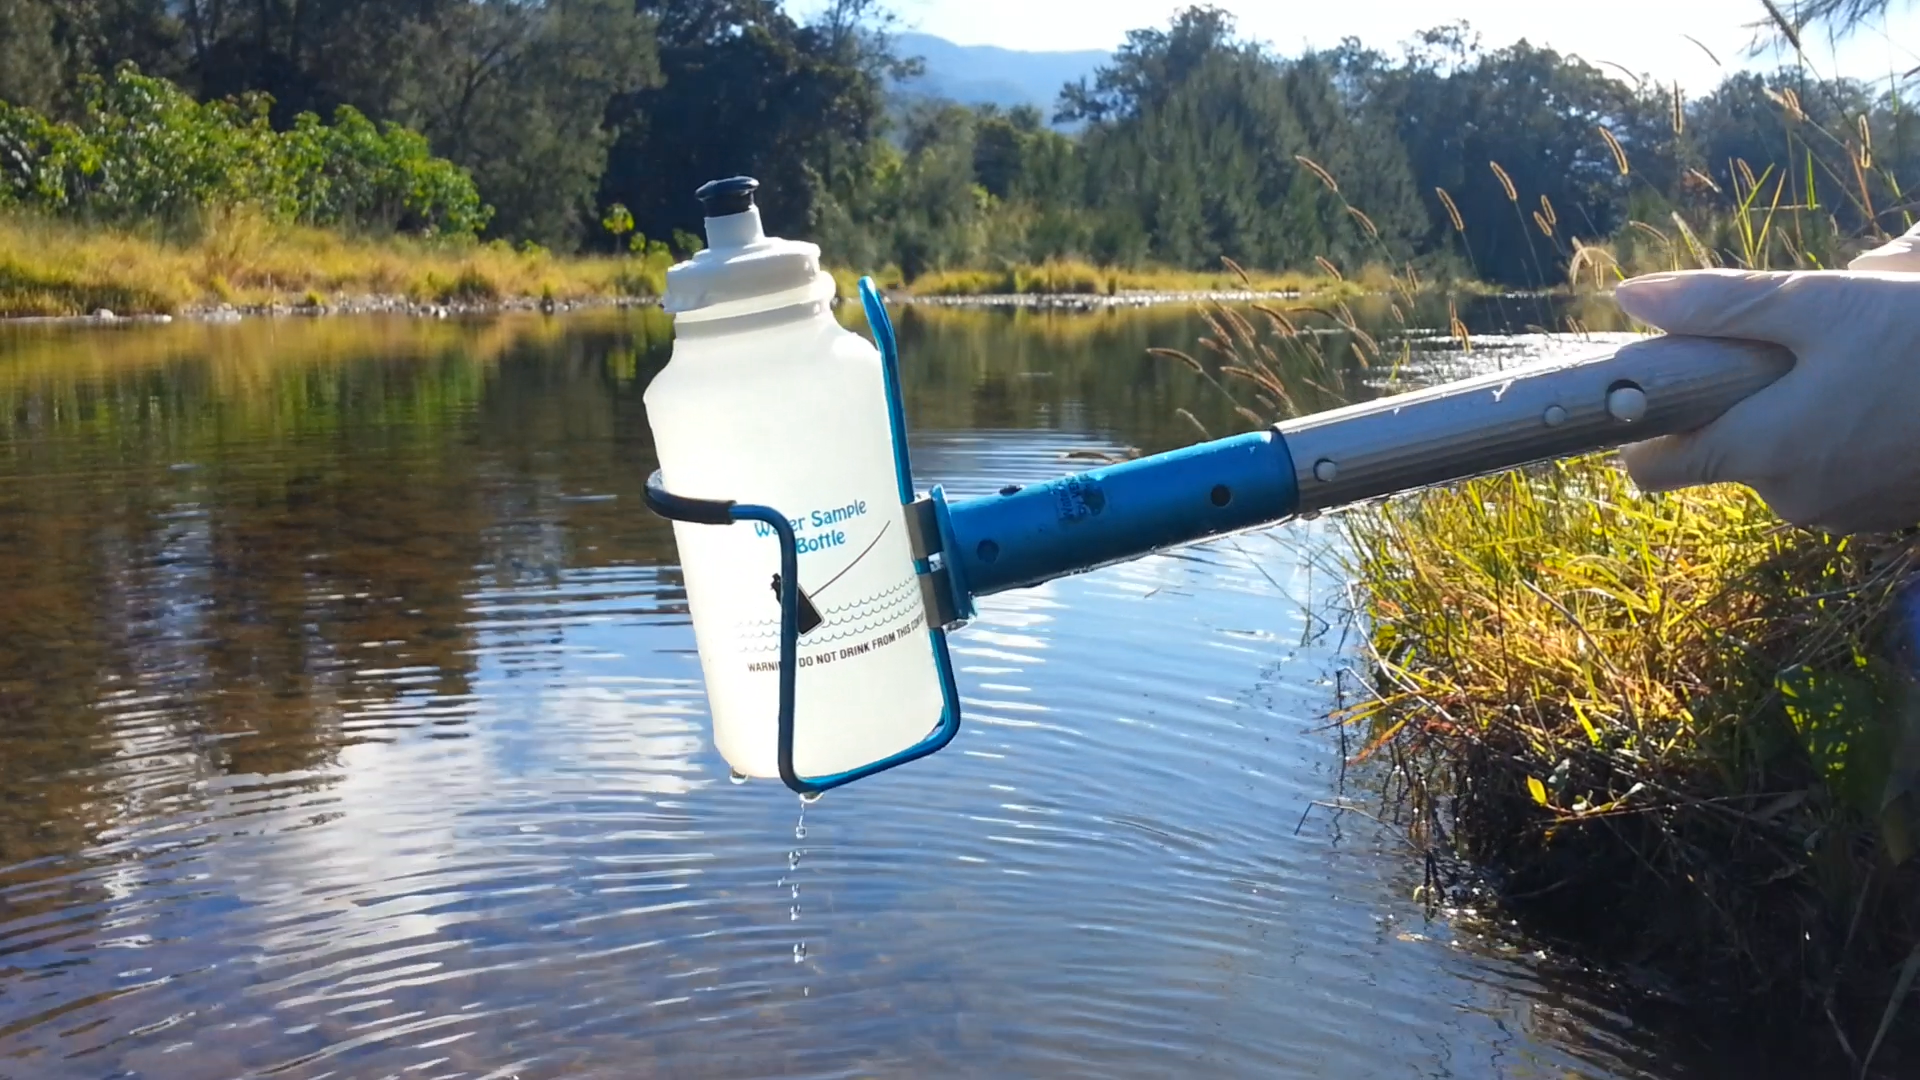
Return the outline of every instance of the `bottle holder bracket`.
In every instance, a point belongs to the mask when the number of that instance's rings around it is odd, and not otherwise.
[[[819,794],[921,759],[944,749],[957,737],[961,724],[961,707],[947,639],[948,628],[971,614],[967,596],[954,575],[959,568],[941,565],[937,536],[949,532],[944,503],[937,488],[930,499],[916,498],[905,434],[905,421],[899,380],[897,343],[883,302],[871,278],[861,278],[860,289],[867,319],[882,357],[896,474],[903,511],[911,520],[925,514],[930,502],[934,528],[915,532],[914,560],[927,609],[927,632],[941,686],[943,709],[938,723],[924,739],[894,756],[845,772],[825,776],[801,777],[794,764],[795,723],[801,606],[798,578],[798,543],[787,515],[769,506],[684,497],[666,490],[662,473],[656,469],[646,483],[644,497],[648,509],[664,519],[689,523],[722,526],[746,522],[762,523],[773,531],[780,545],[780,650],[777,736],[778,765],[784,785],[802,795]]]

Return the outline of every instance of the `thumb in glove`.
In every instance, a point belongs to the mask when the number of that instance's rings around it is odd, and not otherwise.
[[[1786,375],[1699,430],[1626,447],[1621,457],[1636,484],[1648,491],[1666,491],[1702,484],[1733,482],[1751,487],[1773,511],[1792,524],[1839,533],[1890,531],[1920,524],[1920,230],[1861,258],[1870,271],[1773,273],[1713,270],[1651,275],[1621,284],[1616,299],[1631,317],[1671,333],[1778,343],[1795,354],[1797,363]]]
[[[1853,260],[1848,266],[1852,271],[1920,273],[1920,225],[1905,234],[1876,249],[1865,253]]]

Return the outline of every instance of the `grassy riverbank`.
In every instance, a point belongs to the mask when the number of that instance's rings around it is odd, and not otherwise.
[[[1344,520],[1362,593],[1373,686],[1346,718],[1365,730],[1366,754],[1392,761],[1390,784],[1422,840],[1492,876],[1508,905],[1595,955],[1656,972],[1691,991],[1819,1026],[1862,1055],[1903,999],[1902,970],[1920,946],[1920,876],[1908,860],[1920,835],[1920,699],[1898,659],[1902,584],[1920,563],[1920,545],[1902,539],[1841,540],[1785,527],[1743,488],[1709,488],[1656,498],[1639,495],[1611,461],[1591,457],[1420,494]]]
[[[334,308],[370,298],[397,298],[419,304],[477,305],[550,299],[560,303],[662,296],[671,255],[564,257],[538,248],[409,238],[357,239],[324,230],[278,225],[244,214],[224,215],[173,238],[156,232],[96,229],[19,214],[0,215],[0,317],[75,316],[106,309],[121,315],[171,314],[229,304],[237,308]],[[1249,290],[1331,297],[1390,286],[1369,274],[1356,281],[1324,275],[1203,273],[1163,269],[1121,270],[1071,262],[997,270],[937,272],[906,284],[895,274],[875,274],[884,288],[907,297],[1034,295],[1206,294]],[[842,296],[852,296],[859,273],[835,269]]]
[[[23,214],[0,215],[0,317],[82,315],[105,309],[120,315],[169,313],[228,304],[238,307],[332,307],[369,297],[400,298],[416,303],[477,304],[548,299],[563,302],[659,295],[669,257],[560,257],[539,248],[406,238],[354,239],[329,231],[275,224],[241,212],[213,217],[192,231],[169,237],[156,231],[91,229]]]
[[[1370,267],[1353,281],[1333,273],[1277,273],[1254,271],[1239,273],[1225,266],[1216,271],[1205,272],[1163,267],[1105,267],[1079,261],[1064,260],[991,269],[935,271],[908,283],[890,282],[907,295],[921,297],[952,297],[1032,295],[1085,296],[1136,294],[1196,294],[1249,292],[1308,295],[1350,295],[1365,292],[1384,292],[1392,287],[1391,274]],[[889,285],[885,277],[876,276],[876,280]]]

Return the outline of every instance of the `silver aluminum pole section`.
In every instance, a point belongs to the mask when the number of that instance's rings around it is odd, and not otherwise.
[[[1791,353],[1775,345],[1664,335],[1568,360],[1536,364],[1312,415],[1275,425],[1291,453],[1299,494],[1299,513],[1314,513],[1552,458],[1582,454],[1700,428],[1786,373],[1795,362]]]

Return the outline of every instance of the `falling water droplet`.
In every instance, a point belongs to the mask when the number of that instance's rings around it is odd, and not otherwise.
[[[802,794],[800,797],[801,802],[806,805],[810,805],[818,802],[822,797],[824,793],[817,791]]]
[[[798,921],[800,917],[800,909],[797,904],[790,907],[790,921]]]
[[[743,773],[737,770],[730,770],[729,777],[730,782],[735,785],[743,785],[747,783],[749,778]]]
[[[804,961],[806,954],[806,946],[804,942],[796,943],[793,947],[793,952],[794,962],[797,963]]]

